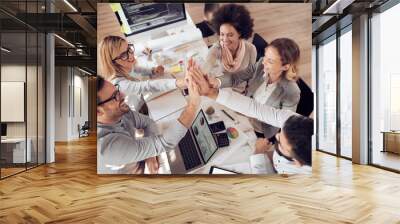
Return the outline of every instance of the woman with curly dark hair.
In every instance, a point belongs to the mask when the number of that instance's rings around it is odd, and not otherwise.
[[[243,5],[227,4],[219,8],[214,14],[212,22],[214,28],[219,36],[219,42],[214,44],[210,49],[207,58],[207,65],[214,68],[218,63],[222,65],[222,72],[225,73],[235,72],[246,68],[250,65],[256,63],[256,49],[254,45],[246,40],[252,36],[253,30],[253,21],[248,10]]]

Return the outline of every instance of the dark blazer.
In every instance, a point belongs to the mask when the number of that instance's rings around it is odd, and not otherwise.
[[[220,77],[218,77],[221,81],[221,88],[228,87],[233,87],[239,84],[244,81],[248,81],[248,86],[245,91],[245,95],[252,98],[256,90],[270,78],[268,76],[264,78],[264,68],[262,62],[264,58],[260,58],[256,64],[250,66],[246,69],[233,73],[228,73]],[[295,112],[300,99],[300,89],[295,81],[290,81],[282,77],[278,82],[275,89],[267,100],[265,104],[278,109],[285,109],[293,111]],[[279,129],[268,124],[263,123],[262,125],[265,137],[269,138],[275,135]]]

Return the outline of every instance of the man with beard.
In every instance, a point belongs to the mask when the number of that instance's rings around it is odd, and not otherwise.
[[[168,130],[161,134],[157,134],[157,127],[154,121],[149,117],[130,110],[128,105],[124,101],[124,94],[119,91],[119,85],[113,85],[109,82],[98,76],[97,79],[97,115],[98,163],[97,165],[99,174],[110,174],[114,173],[123,174],[144,174],[144,160],[148,158],[160,155],[163,152],[173,149],[185,135],[192,123],[198,110],[200,102],[200,97],[198,91],[192,83],[191,78],[189,78],[189,98],[188,103],[178,119],[171,121],[168,125]],[[137,129],[144,129],[144,138],[139,138],[135,137],[135,133]]]
[[[248,117],[255,119],[281,129],[275,134],[276,142],[274,147],[265,139],[257,140],[256,145],[255,157],[264,157],[267,163],[272,160],[273,167],[278,174],[310,174],[312,162],[312,146],[313,124],[313,119],[297,114],[293,111],[281,109],[277,109],[268,105],[262,104],[249,97],[224,89],[213,88],[207,75],[202,72],[198,66],[192,65],[189,73],[194,81],[194,88],[198,88],[201,95],[206,96],[214,100],[218,103],[227,107]]]

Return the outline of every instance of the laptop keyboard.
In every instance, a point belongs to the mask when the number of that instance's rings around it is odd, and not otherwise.
[[[186,170],[189,170],[200,165],[201,165],[201,161],[197,153],[196,147],[194,142],[191,136],[189,130],[184,137],[181,140],[178,145],[179,145],[179,149],[181,153],[184,164]]]

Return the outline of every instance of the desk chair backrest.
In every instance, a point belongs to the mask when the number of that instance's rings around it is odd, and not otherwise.
[[[206,21],[203,21],[194,25],[201,31],[202,35],[203,38],[211,36],[215,34],[215,32],[212,27],[208,25]]]
[[[304,116],[309,117],[313,111],[314,107],[314,95],[310,87],[300,78],[297,81],[297,83],[301,93],[300,94],[300,99],[297,108],[296,113],[300,114]]]
[[[90,129],[90,125],[89,121],[85,121],[85,122],[81,129],[83,130],[87,130]]]
[[[265,49],[268,45],[268,41],[267,43],[259,34],[255,33],[253,39],[252,44],[256,47],[257,55],[256,61],[257,61],[262,57],[264,57],[265,53]]]

